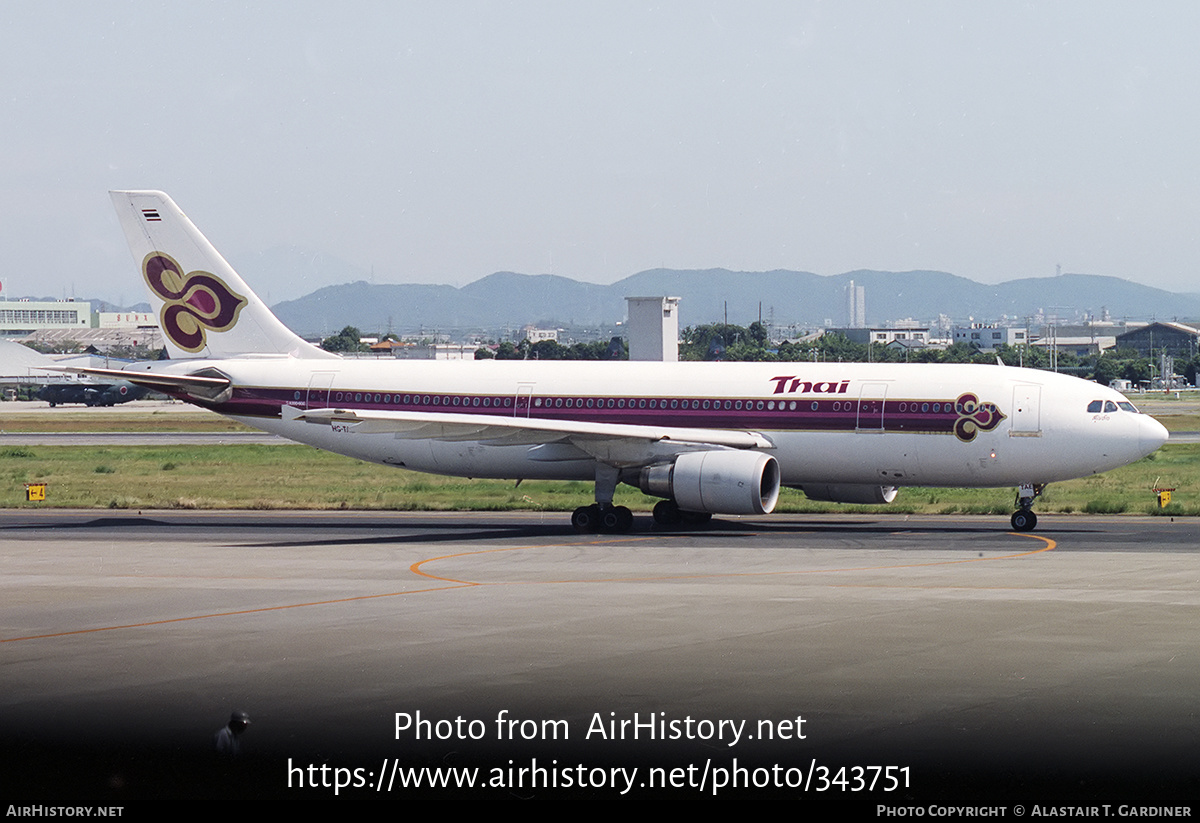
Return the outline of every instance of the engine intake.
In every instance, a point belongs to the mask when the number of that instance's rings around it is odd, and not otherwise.
[[[778,499],[781,478],[778,462],[772,456],[758,452],[715,450],[683,453],[673,463],[650,466],[642,469],[638,484],[645,493],[675,500],[681,510],[719,514],[768,514],[773,510]]]

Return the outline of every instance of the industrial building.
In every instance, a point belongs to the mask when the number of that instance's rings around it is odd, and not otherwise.
[[[23,299],[19,300],[0,300],[0,335],[9,338],[25,336],[41,329],[88,329],[93,327],[91,304],[85,301],[77,302],[73,300],[57,301],[34,301]]]
[[[1200,330],[1177,322],[1154,322],[1115,337],[1117,349],[1135,349],[1141,357],[1152,357],[1163,354],[1186,359],[1195,356],[1200,348]]]

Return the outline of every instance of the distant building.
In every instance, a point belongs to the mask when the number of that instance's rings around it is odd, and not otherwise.
[[[926,345],[930,337],[930,331],[928,327],[920,328],[834,328],[826,329],[826,334],[841,334],[852,342],[863,344],[870,343],[877,343],[886,345],[898,340],[921,346]]]
[[[952,330],[952,337],[953,343],[964,343],[984,351],[994,350],[1002,345],[1013,346],[1024,345],[1027,341],[1027,334],[1025,328],[1007,327],[994,325],[973,323],[966,326],[955,326]]]
[[[1128,348],[1136,350],[1141,357],[1153,357],[1164,353],[1178,358],[1189,358],[1197,354],[1200,349],[1200,330],[1184,324],[1172,322],[1155,322],[1116,336],[1115,340],[1117,349]]]
[[[932,341],[897,338],[886,344],[886,348],[893,351],[897,351],[909,353],[923,350],[931,348],[946,348],[943,346],[935,346],[930,343]]]
[[[1053,349],[1059,353],[1069,353],[1081,358],[1097,354],[1112,347],[1115,337],[1099,337],[1069,336],[1055,335],[1040,338],[1030,343],[1034,347],[1048,351]]]
[[[55,301],[0,300],[0,335],[9,336],[18,336],[27,335],[41,329],[88,329],[93,327],[90,303],[83,301],[77,303],[73,300]]]
[[[865,286],[856,286],[852,279],[845,289],[845,295],[847,318],[847,327],[854,329],[863,329],[866,325]]]
[[[375,354],[382,355],[402,356],[396,354],[397,350],[415,347],[414,343],[405,343],[401,341],[390,339],[380,340],[369,344],[370,351]],[[367,342],[361,338],[359,343]]]
[[[1064,324],[1043,327],[1038,335],[1030,341],[1031,345],[1048,351],[1052,349],[1060,353],[1070,353],[1082,358],[1113,348],[1116,343],[1116,332],[1121,328],[1109,323],[1094,323],[1079,325]]]
[[[530,325],[523,328],[524,339],[529,341],[531,344],[547,340],[551,340],[557,342],[558,336],[558,329],[540,329]]]
[[[115,347],[130,347],[143,346],[156,350],[164,345],[160,330],[156,327],[140,328],[85,328],[81,329],[65,328],[45,328],[17,338],[21,342],[42,344],[54,347],[72,345],[84,348],[90,346],[100,351],[107,351]]]
[[[398,359],[427,360],[473,360],[476,352],[481,346],[477,343],[438,343],[421,345],[401,345],[391,348],[392,355]]]
[[[141,345],[157,348],[162,346],[156,315],[148,312],[92,312],[89,301],[37,301],[23,300],[0,300],[0,337],[55,346],[70,344],[90,345],[102,351],[118,346],[136,346]]]
[[[150,312],[97,312],[96,316],[96,328],[107,329],[153,329],[159,327],[156,315]]]
[[[680,297],[657,296],[653,297],[626,297],[629,323],[627,328],[629,347],[629,359],[635,361],[678,362],[678,341],[679,337],[678,308]]]

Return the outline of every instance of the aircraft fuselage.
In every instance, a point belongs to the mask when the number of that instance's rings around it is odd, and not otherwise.
[[[1038,370],[976,365],[783,363],[693,363],[361,360],[317,361],[248,358],[166,365],[161,371],[194,373],[209,366],[229,376],[236,388],[226,401],[204,405],[258,428],[356,458],[429,472],[476,477],[593,479],[595,458],[566,445],[496,445],[468,440],[415,439],[284,419],[281,408],[494,416],[604,424],[615,423],[758,432],[772,444],[784,486],[823,483],[989,487],[1058,481],[1103,472],[1144,456],[1160,446],[1166,434],[1153,418],[1115,406],[1126,398],[1096,383]],[[1105,400],[1113,411],[1089,414],[1088,405]],[[666,445],[663,460],[679,452]]]

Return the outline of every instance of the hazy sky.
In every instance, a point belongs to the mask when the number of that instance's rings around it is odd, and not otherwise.
[[[264,249],[301,245],[374,272],[375,282],[465,283],[500,269],[610,282],[646,268],[799,269],[830,275],[857,268],[943,270],[986,282],[1065,271],[1114,275],[1175,290],[1200,291],[1200,147],[1200,3],[616,2],[53,2],[0,4],[0,129],[0,277],[6,294],[145,299],[105,191],[111,188],[165,189],[244,274]],[[329,284],[320,266],[258,289],[280,300]]]

